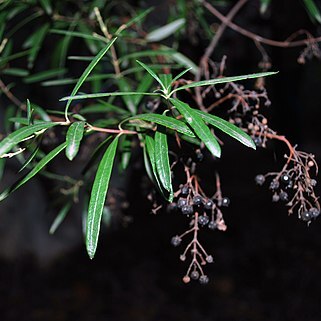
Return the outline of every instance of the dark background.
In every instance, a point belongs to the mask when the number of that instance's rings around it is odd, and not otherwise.
[[[99,247],[95,260],[89,261],[80,234],[81,226],[79,221],[68,218],[54,237],[59,244],[55,247],[49,245],[48,251],[54,248],[55,254],[47,260],[45,242],[40,237],[38,242],[43,242],[43,248],[34,254],[30,249],[24,250],[29,241],[35,242],[35,230],[21,232],[23,226],[15,229],[15,225],[2,223],[0,232],[9,235],[0,244],[3,248],[16,242],[15,255],[4,255],[0,262],[0,320],[104,320],[127,321],[232,320],[317,321],[321,319],[321,253],[320,220],[315,221],[308,227],[294,215],[288,218],[286,207],[270,202],[271,195],[266,189],[255,186],[253,179],[255,175],[280,168],[282,164],[284,149],[277,144],[273,144],[266,150],[250,151],[227,139],[223,151],[222,162],[211,164],[220,171],[223,193],[231,199],[231,206],[224,212],[228,230],[224,233],[218,232],[204,233],[202,240],[209,252],[213,254],[215,263],[205,267],[211,281],[206,287],[194,282],[184,286],[181,280],[187,266],[179,260],[180,249],[170,246],[171,237],[184,230],[186,222],[179,217],[164,211],[156,215],[149,214],[150,206],[139,186],[143,173],[139,166],[131,173],[128,196],[131,207],[124,214],[134,216],[133,222],[126,228],[116,224],[101,235]],[[267,48],[273,63],[273,70],[278,70],[280,74],[267,80],[272,105],[268,112],[272,128],[285,135],[293,142],[299,143],[300,149],[316,154],[317,160],[321,159],[320,140],[321,92],[320,61],[314,59],[301,66],[296,61],[302,48],[288,49]],[[252,1],[240,12],[235,21],[246,28],[265,36],[280,40],[287,38],[294,31],[304,28],[316,35],[320,34],[319,27],[311,22],[300,1],[273,1],[270,11],[263,17],[258,15],[258,1]],[[219,61],[224,53],[228,56],[227,65],[229,74],[247,73],[255,69],[260,58],[253,42],[227,29],[213,58]],[[18,195],[13,195],[17,221],[22,214],[26,226],[30,226],[26,212],[30,207],[33,219],[37,218],[36,212],[40,205],[23,203],[20,197],[26,197],[29,187],[25,186]],[[194,47],[186,41],[181,50],[197,61],[205,48],[206,42]],[[210,186],[214,180],[214,168],[210,167],[203,169],[203,184]],[[69,247],[61,246],[71,238]],[[13,233],[20,241],[9,238]],[[40,187],[46,189],[45,182],[40,182]],[[80,231],[76,234],[70,224]]]

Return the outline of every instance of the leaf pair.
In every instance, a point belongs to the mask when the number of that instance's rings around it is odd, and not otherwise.
[[[250,136],[240,129],[234,125],[216,116],[208,114],[199,110],[193,109],[187,104],[177,99],[171,98],[170,97],[170,101],[177,109],[194,131],[197,136],[205,145],[214,156],[220,157],[221,153],[221,149],[216,139],[208,127],[205,123],[206,122],[213,126],[218,128],[224,132],[248,147],[256,149],[255,145],[253,141]]]

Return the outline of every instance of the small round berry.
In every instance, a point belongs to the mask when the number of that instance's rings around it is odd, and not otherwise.
[[[315,165],[313,161],[311,159],[308,163],[309,168],[310,167],[313,167]]]
[[[292,189],[293,187],[293,181],[291,180],[290,179],[286,187],[288,189]]]
[[[177,208],[177,204],[174,202],[173,202],[167,205],[167,212],[170,213],[176,212]]]
[[[177,202],[177,206],[180,210],[181,209],[185,206],[187,205],[187,200],[183,198],[179,198]]]
[[[320,214],[320,210],[314,207],[313,207],[309,209],[310,216],[313,218],[315,218],[319,216]]]
[[[199,206],[203,204],[203,198],[199,195],[195,195],[193,198],[193,204],[197,206]]]
[[[171,242],[172,245],[175,246],[175,247],[180,245],[182,240],[179,236],[175,235],[177,236],[172,237]]]
[[[181,195],[183,196],[187,196],[189,194],[190,190],[189,186],[187,185],[183,185],[180,190]]]
[[[278,202],[280,199],[279,195],[275,193],[276,194],[273,194],[272,198],[272,202]]]
[[[186,256],[182,254],[181,256],[180,254],[180,260],[184,262],[186,260]]]
[[[196,158],[197,162],[201,162],[204,158],[204,156],[200,149],[197,149],[196,152]]]
[[[199,272],[197,271],[192,271],[190,275],[191,279],[196,280],[199,278]]]
[[[202,215],[203,216],[199,216],[198,221],[198,223],[202,226],[204,226],[209,223],[209,220],[208,216]]]
[[[182,214],[187,215],[192,215],[194,211],[193,212],[193,207],[190,205],[187,205],[183,206],[181,210]]]
[[[224,197],[222,200],[222,206],[227,207],[228,207],[230,203],[230,199],[228,197]]]
[[[300,219],[304,221],[310,221],[311,219],[311,215],[309,211],[304,211],[300,213]]]
[[[255,144],[257,147],[261,147],[262,145],[262,139],[259,137],[254,137],[253,140]]]
[[[213,263],[214,260],[213,259],[212,255],[208,255],[206,258],[206,262],[209,263]]]
[[[311,179],[310,182],[311,186],[315,187],[317,185],[317,181],[315,179]]]
[[[279,182],[276,180],[272,180],[269,187],[271,190],[277,190],[279,187]]]
[[[265,180],[265,176],[261,174],[260,174],[256,176],[255,179],[256,184],[262,186],[264,184]]]
[[[210,221],[208,224],[208,228],[212,230],[215,230],[217,227],[217,225],[215,221]]]
[[[284,174],[281,176],[281,180],[282,182],[287,184],[287,182],[288,184],[290,180],[290,176],[286,174]]]
[[[153,101],[149,100],[149,102],[148,100],[145,106],[147,110],[152,110],[153,109],[155,105]]]
[[[204,275],[201,275],[199,279],[199,282],[204,285],[208,283],[209,281],[209,280],[208,276]]]
[[[281,193],[280,191],[279,197],[281,201],[287,201],[288,199],[288,193],[282,191]]]
[[[204,208],[208,210],[211,210],[213,208],[214,202],[210,199],[209,199],[205,201]]]
[[[186,276],[183,277],[183,282],[186,284],[190,282],[190,277],[186,275]]]

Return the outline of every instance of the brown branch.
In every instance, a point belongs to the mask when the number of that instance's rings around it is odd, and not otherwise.
[[[0,88],[5,95],[6,95],[8,99],[12,102],[18,107],[22,109],[24,111],[26,111],[26,105],[21,102],[10,90],[4,83],[0,78]]]
[[[311,38],[301,40],[293,41],[286,40],[284,41],[279,41],[263,37],[243,28],[232,22],[223,15],[209,3],[203,0],[201,2],[206,9],[210,12],[223,23],[227,25],[228,27],[250,39],[257,42],[266,44],[270,46],[285,48],[301,46],[309,44],[313,44],[321,41],[321,37]]]
[[[224,32],[227,26],[227,22],[223,22],[219,27],[201,59],[200,62],[199,70],[195,78],[195,81],[199,81],[201,77],[201,72],[202,68],[206,68],[208,59],[209,59],[213,52],[217,44]],[[242,7],[243,7],[248,0],[239,0],[226,16],[227,21],[231,21]],[[202,103],[201,93],[201,89],[197,86],[195,90],[196,96],[196,101],[202,110],[204,107]]]

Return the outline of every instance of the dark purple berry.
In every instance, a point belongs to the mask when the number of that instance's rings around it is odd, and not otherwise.
[[[280,198],[278,194],[274,194],[272,197],[272,202],[277,202],[281,199]]]
[[[195,206],[199,206],[203,204],[203,198],[199,195],[195,195],[193,198],[193,203]]]
[[[171,242],[172,245],[175,246],[175,247],[180,245],[182,240],[179,236],[175,235],[177,236],[172,237]]]
[[[202,285],[208,284],[209,280],[208,276],[204,275],[201,275],[199,279],[200,284],[204,284]]]
[[[313,207],[309,209],[310,216],[313,218],[315,218],[319,216],[320,214],[320,210],[314,207]]]
[[[199,279],[199,272],[197,271],[192,271],[190,275],[191,279],[195,280]]]
[[[257,147],[261,147],[262,145],[262,139],[259,137],[254,137],[253,140],[255,144]]]
[[[174,202],[167,205],[167,212],[170,213],[176,212],[177,208],[177,204]]]
[[[222,204],[221,202],[222,206],[227,207],[228,207],[230,203],[230,199],[226,197],[225,196],[222,200]]]
[[[208,210],[211,210],[212,209],[214,204],[212,200],[210,199],[209,199],[205,201],[204,208]]]
[[[179,198],[177,202],[177,206],[180,210],[181,209],[185,206],[187,205],[187,200],[184,198]]]
[[[290,179],[286,187],[288,189],[292,189],[293,187],[293,181],[291,180]]]
[[[187,196],[189,194],[190,190],[189,186],[187,185],[185,185],[181,187],[180,192],[182,196]]]
[[[300,216],[301,220],[306,221],[310,221],[311,219],[311,213],[308,211],[304,211],[300,213]]]
[[[153,101],[149,100],[149,102],[148,100],[145,106],[147,110],[152,110],[153,109],[155,105]]]
[[[203,226],[204,226],[209,223],[209,219],[208,216],[202,215],[203,216],[199,216],[198,221],[199,224]]]
[[[215,221],[210,221],[208,224],[208,228],[212,230],[215,230],[217,227],[217,225]]]
[[[269,187],[271,190],[277,190],[279,187],[279,182],[276,180],[272,180]]]
[[[194,211],[193,212],[193,207],[190,205],[187,205],[183,206],[181,210],[182,214],[187,215],[192,215]]]
[[[264,184],[265,180],[265,176],[261,174],[260,174],[256,176],[255,179],[256,184],[262,186]]]
[[[281,201],[288,201],[288,193],[282,191],[281,193],[280,191],[279,197]]]
[[[290,176],[286,174],[283,174],[281,177],[281,181],[286,184],[289,183],[290,179]]]
[[[213,259],[212,255],[208,255],[206,258],[206,262],[209,263],[213,263],[214,260]]]
[[[204,156],[202,152],[200,151],[202,150],[197,149],[196,152],[196,158],[197,162],[201,162],[203,160]]]
[[[310,182],[311,186],[315,187],[317,185],[317,181],[315,179],[311,179]]]

